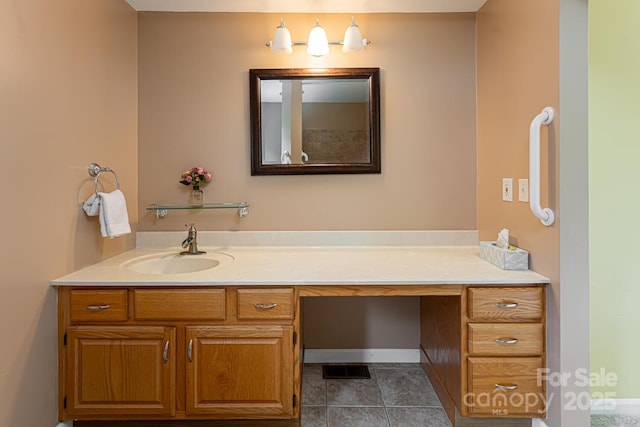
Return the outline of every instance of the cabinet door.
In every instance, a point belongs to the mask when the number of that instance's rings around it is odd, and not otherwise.
[[[224,418],[285,418],[293,415],[293,343],[292,326],[271,326],[187,327],[186,333],[187,355],[187,414],[214,415]]]
[[[105,416],[124,415],[155,415],[172,416],[175,412],[175,328],[155,326],[74,326],[67,329],[67,362],[66,387],[67,415]]]

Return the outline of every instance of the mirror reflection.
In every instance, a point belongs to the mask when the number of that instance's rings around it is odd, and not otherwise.
[[[311,79],[290,80],[266,80],[261,82],[261,92],[263,164],[322,163],[370,163],[368,114],[369,94],[368,79]]]
[[[251,70],[252,150],[252,174],[357,173],[380,173],[378,69],[332,69],[319,71],[313,70]]]

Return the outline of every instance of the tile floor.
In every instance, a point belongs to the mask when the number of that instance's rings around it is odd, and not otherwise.
[[[302,404],[301,427],[450,427],[451,425],[431,385],[419,364],[368,364],[372,379],[322,379],[322,364],[309,364],[304,366],[302,393]]]
[[[592,414],[591,417],[591,427],[640,427],[640,417],[636,416],[620,415],[604,415]]]

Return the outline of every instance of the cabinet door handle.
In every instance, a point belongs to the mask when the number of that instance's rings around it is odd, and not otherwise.
[[[193,363],[193,340],[192,338],[189,342],[188,347],[188,358],[189,362]]]
[[[495,304],[495,305],[500,308],[505,308],[510,309],[518,307],[518,303],[512,302],[499,302]]]
[[[100,305],[87,305],[86,308],[87,310],[94,311],[98,311],[105,310],[110,308],[110,305],[108,304],[104,304]]]
[[[495,388],[505,391],[510,391],[518,389],[518,385],[516,384],[503,385],[503,384],[496,383],[495,386]]]
[[[168,362],[169,342],[170,343],[168,339],[165,343],[163,353],[163,360],[164,364],[167,364]]]
[[[277,307],[278,304],[277,303],[265,304],[256,304],[258,303],[254,304],[254,307],[258,309],[272,309],[276,307]]]
[[[512,345],[517,343],[520,341],[516,338],[499,338],[495,340],[496,343],[506,345]]]

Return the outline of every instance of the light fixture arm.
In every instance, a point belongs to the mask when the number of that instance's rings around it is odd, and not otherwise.
[[[291,42],[292,46],[308,46],[308,42],[294,41]],[[344,45],[344,41],[328,41],[329,46],[330,45],[340,45],[340,46]],[[363,39],[363,45],[370,45],[371,41],[367,38]],[[268,41],[264,43],[266,47],[271,47],[272,45],[272,41]]]

